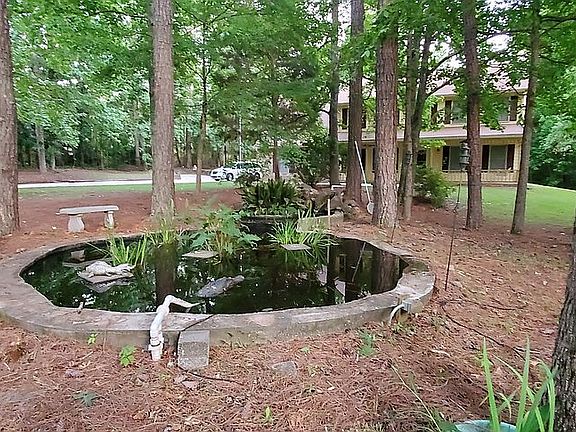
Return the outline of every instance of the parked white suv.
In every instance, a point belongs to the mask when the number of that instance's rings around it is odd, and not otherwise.
[[[229,165],[220,167],[214,169],[210,172],[210,176],[217,181],[222,180],[233,181],[237,179],[240,174],[247,171],[252,171],[256,173],[262,178],[262,169],[261,165],[255,162],[235,162]]]

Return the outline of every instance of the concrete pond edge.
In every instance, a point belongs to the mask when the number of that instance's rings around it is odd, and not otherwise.
[[[221,314],[215,315],[172,313],[167,316],[163,324],[164,337],[174,347],[181,332],[209,332],[210,345],[241,345],[296,338],[357,328],[369,322],[380,322],[388,320],[394,308],[414,313],[419,312],[431,297],[436,277],[431,271],[428,264],[407,251],[377,240],[363,238],[359,236],[337,234],[338,237],[364,241],[384,251],[398,256],[408,264],[395,288],[385,293],[372,295],[346,303],[336,305],[243,314]],[[89,335],[98,333],[98,341],[119,347],[129,344],[146,348],[149,341],[149,327],[156,313],[137,313],[115,312],[92,309],[81,310],[53,305],[47,298],[22,279],[21,274],[34,263],[53,253],[74,249],[88,243],[96,243],[102,239],[36,248],[0,261],[0,318],[26,330],[86,341]]]

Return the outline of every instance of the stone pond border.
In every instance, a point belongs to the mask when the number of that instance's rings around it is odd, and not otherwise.
[[[313,335],[359,327],[368,322],[387,321],[394,307],[401,305],[410,312],[418,312],[431,297],[436,277],[430,270],[428,264],[407,251],[392,246],[384,242],[363,238],[359,236],[338,234],[338,237],[362,240],[382,250],[399,256],[408,264],[394,290],[337,305],[243,314],[220,314],[216,315],[171,313],[164,321],[163,329],[165,338],[174,346],[180,333],[186,331],[209,331],[211,345],[257,343]],[[55,306],[43,295],[23,280],[20,274],[37,261],[52,253],[73,249],[88,242],[95,243],[98,239],[55,246],[47,246],[24,252],[0,261],[0,318],[7,322],[28,330],[86,341],[90,334],[98,333],[98,341],[114,346],[132,345],[146,347],[149,341],[149,327],[156,313],[136,313],[114,312],[91,309],[78,310],[73,308]]]

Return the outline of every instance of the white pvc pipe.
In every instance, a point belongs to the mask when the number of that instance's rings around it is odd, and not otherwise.
[[[154,361],[160,360],[163,350],[164,340],[162,332],[162,322],[170,310],[170,304],[175,304],[187,308],[191,308],[199,303],[193,304],[170,295],[165,297],[164,301],[156,310],[156,315],[150,326],[150,341],[148,349],[151,353],[152,359]]]

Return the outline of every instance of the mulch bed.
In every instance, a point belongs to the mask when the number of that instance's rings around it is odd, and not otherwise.
[[[451,212],[417,206],[413,221],[394,230],[393,243],[429,260],[438,277],[434,298],[421,314],[389,327],[378,322],[359,330],[264,345],[219,347],[211,349],[211,365],[196,375],[179,371],[169,355],[157,364],[150,361],[148,353],[138,350],[133,364],[123,368],[119,362],[119,350],[102,345],[100,335],[94,345],[30,333],[0,322],[0,430],[19,431],[312,431],[420,431],[426,420],[416,394],[430,407],[453,419],[486,417],[484,382],[478,360],[483,337],[492,353],[518,366],[528,337],[535,356],[549,362],[555,338],[556,324],[563,299],[568,262],[569,234],[559,228],[534,227],[522,236],[511,236],[503,225],[487,224],[478,232],[458,230],[448,287],[443,284],[451,231]],[[74,237],[63,233],[66,221],[54,215],[53,208],[68,206],[68,199],[29,198],[21,201],[23,220],[35,220],[35,227],[0,240],[0,257],[21,250]],[[148,226],[149,194],[128,194],[110,194],[104,198],[121,199],[120,230],[131,233]],[[197,197],[193,194],[179,194],[178,207],[194,206],[213,197],[230,205],[239,202],[234,191],[220,191]],[[379,230],[370,225],[366,215],[339,228],[344,231],[390,240],[393,232]],[[499,390],[510,393],[515,385],[505,367],[495,365],[494,378]],[[271,369],[273,363],[293,360],[297,366],[297,374],[286,377]],[[362,331],[375,337],[373,355],[361,356]],[[79,398],[82,392],[97,396],[88,407]],[[81,238],[104,234],[101,228],[90,228]],[[75,206],[84,204],[76,197]]]

